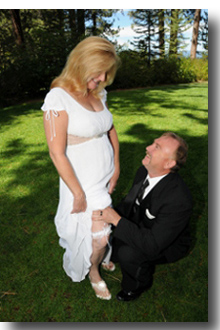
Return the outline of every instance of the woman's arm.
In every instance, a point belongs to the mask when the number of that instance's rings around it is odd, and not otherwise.
[[[114,126],[113,125],[109,132],[109,138],[113,148],[114,152],[114,158],[115,170],[113,175],[109,183],[110,183],[109,188],[109,193],[112,194],[117,183],[120,173],[120,168],[119,149],[119,143],[117,134],[116,130]]]
[[[59,111],[57,117],[54,116],[51,120],[54,120],[55,129],[56,133],[56,138],[55,136],[51,142],[51,137],[50,122],[46,118],[46,113],[44,113],[44,125],[49,151],[50,156],[60,176],[66,184],[72,193],[74,197],[74,202],[73,209],[71,213],[77,213],[85,211],[87,206],[85,194],[80,184],[68,159],[65,154],[66,148],[67,134],[68,116],[66,111]],[[52,112],[50,116],[53,116]]]

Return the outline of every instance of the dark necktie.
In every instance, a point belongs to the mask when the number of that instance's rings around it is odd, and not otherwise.
[[[143,195],[147,186],[149,185],[149,183],[148,178],[142,185],[138,193],[137,198],[139,204],[140,204],[143,198]]]

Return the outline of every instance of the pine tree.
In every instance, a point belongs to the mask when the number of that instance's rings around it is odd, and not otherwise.
[[[204,11],[203,16],[202,14],[201,21],[202,21],[200,25],[199,36],[199,41],[202,41],[203,47],[206,52],[208,52],[208,12],[206,11]]]
[[[186,48],[186,44],[184,43],[185,39],[183,35],[183,33],[189,29],[190,28],[190,24],[192,20],[191,16],[188,14],[187,10],[181,9],[171,9],[169,16],[168,14],[167,25],[170,32],[169,37],[167,41],[169,45],[169,56],[175,55],[173,56],[181,55],[181,54],[184,50]]]
[[[112,19],[113,14],[117,12],[119,10],[109,9],[87,9],[86,14],[86,22],[87,27],[86,29],[86,33],[90,35],[107,36],[111,36],[115,35],[118,31],[117,29],[112,29],[112,26],[114,22],[113,17]]]
[[[159,38],[159,47],[158,45],[159,51],[159,56],[162,57],[165,55],[165,10],[163,9],[159,9],[158,12],[158,24],[159,32],[158,30]]]
[[[137,37],[135,37],[135,40],[132,44],[136,47],[142,57],[146,58],[148,66],[150,66],[151,60],[156,57],[157,52],[155,51],[155,47],[156,37],[155,39],[156,31],[156,25],[155,25],[157,18],[156,14],[157,14],[155,10],[149,9],[138,9],[134,11],[132,11],[128,14],[133,18],[134,24],[132,27],[135,32],[141,35]]]

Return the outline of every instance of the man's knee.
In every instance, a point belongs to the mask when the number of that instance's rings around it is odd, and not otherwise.
[[[123,265],[124,264],[131,264],[136,263],[139,261],[140,257],[140,255],[138,251],[134,249],[127,245],[123,245],[118,248],[117,255],[119,263]]]

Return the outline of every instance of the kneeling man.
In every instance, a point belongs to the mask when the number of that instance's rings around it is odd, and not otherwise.
[[[152,144],[146,148],[146,155],[142,162],[143,166],[138,169],[131,189],[127,195],[115,209],[109,207],[103,210],[98,210],[93,212],[93,221],[104,221],[115,226],[113,234],[113,247],[112,262],[119,262],[122,273],[122,289],[116,296],[119,301],[128,301],[133,300],[150,287],[152,283],[154,268],[156,264],[175,262],[187,255],[190,246],[189,223],[190,216],[192,212],[192,202],[191,195],[186,185],[183,180],[177,172],[181,166],[185,164],[188,148],[184,140],[174,133],[168,132],[154,140]]]

